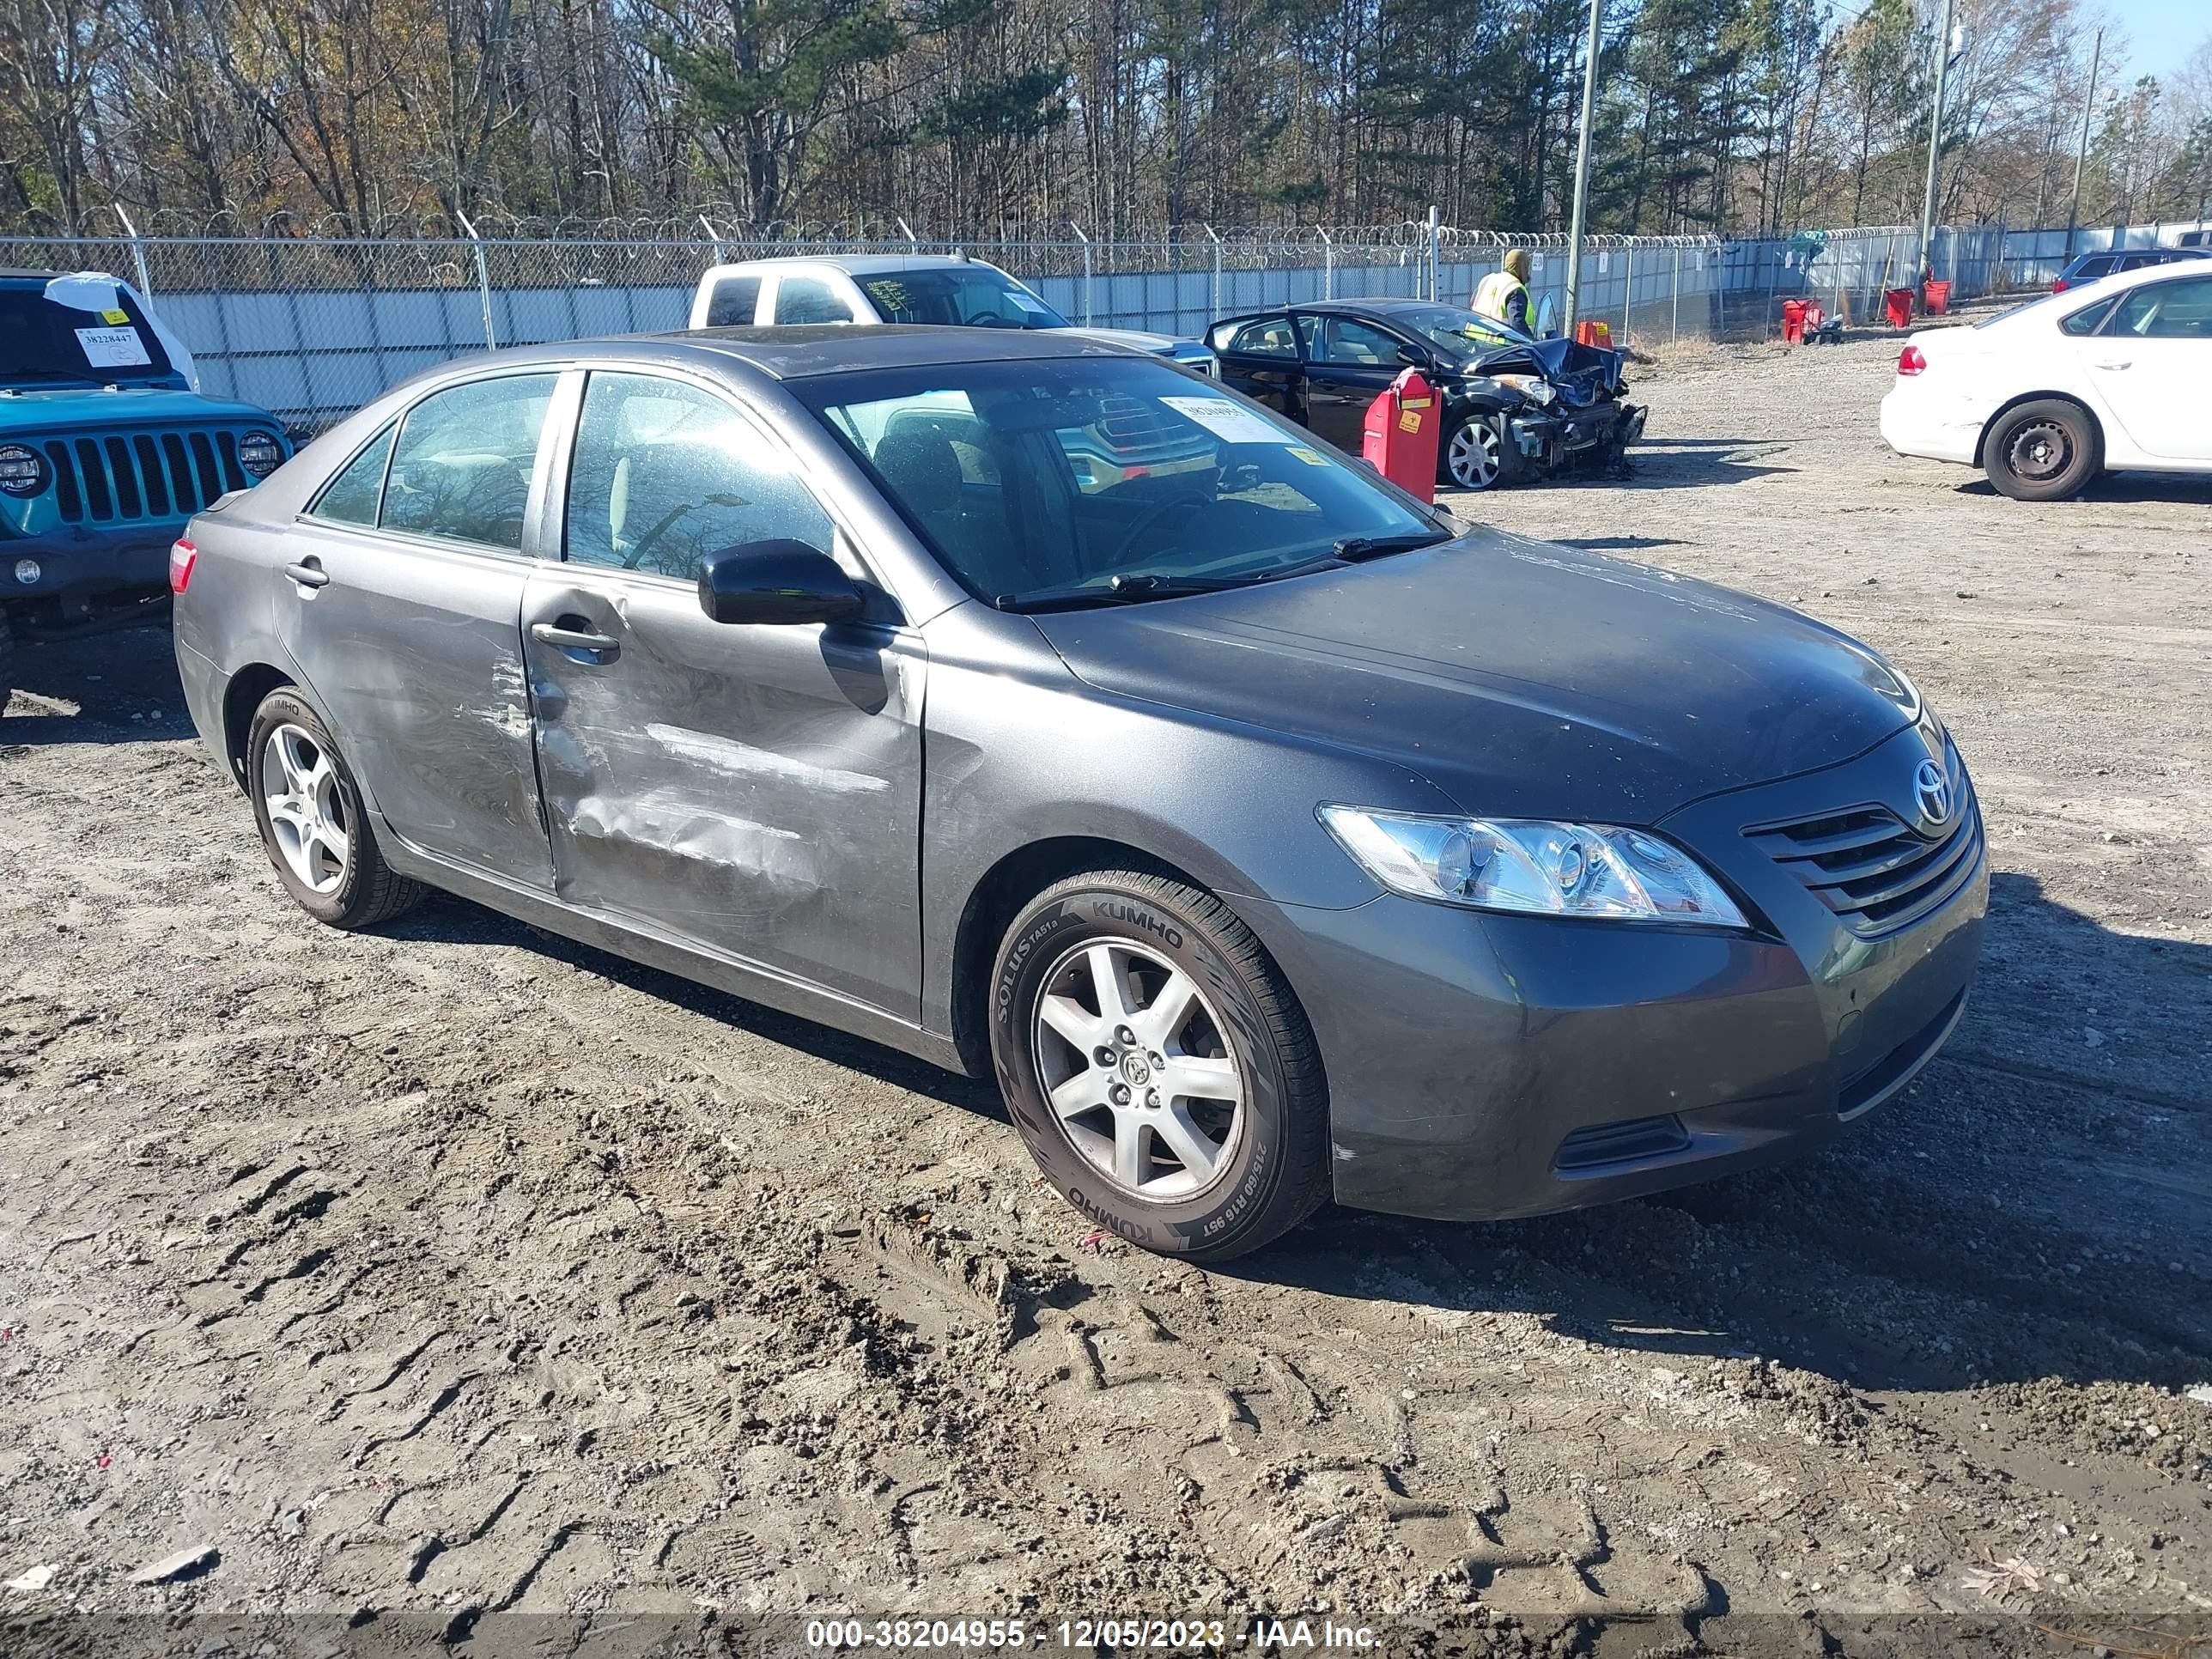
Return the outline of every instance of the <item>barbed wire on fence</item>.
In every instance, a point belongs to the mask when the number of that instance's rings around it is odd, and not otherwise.
[[[265,405],[303,432],[318,428],[413,373],[485,346],[682,328],[696,283],[712,262],[795,254],[962,252],[1001,265],[1076,322],[1198,337],[1214,320],[1291,302],[1391,295],[1462,301],[1511,246],[1532,252],[1531,293],[1540,314],[1563,315],[1569,240],[1563,234],[1401,222],[1373,226],[1155,226],[1113,234],[1064,222],[964,239],[893,221],[743,222],[711,207],[641,219],[477,220],[475,238],[428,221],[383,237],[351,236],[343,219],[288,220],[276,235],[224,214],[185,228],[173,216],[113,222],[92,236],[0,235],[0,264],[60,270],[100,269],[137,281],[199,359],[206,389]],[[1903,226],[1765,238],[1602,235],[1586,240],[1577,302],[1582,318],[1607,324],[1615,342],[1646,349],[1687,339],[1772,337],[1784,301],[1801,299],[1870,319],[1913,258],[1917,233]],[[1960,299],[2054,275],[2064,232],[1942,227],[1934,246]]]

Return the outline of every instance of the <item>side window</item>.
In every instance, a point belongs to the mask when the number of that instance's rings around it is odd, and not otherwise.
[[[2072,313],[2064,319],[2061,325],[2062,330],[2070,335],[2087,336],[2095,333],[2117,305],[2118,296],[2113,296]]]
[[[814,324],[849,323],[855,320],[849,306],[835,294],[827,282],[810,276],[787,276],[779,283],[776,292],[774,320],[778,324]]]
[[[749,541],[787,538],[831,551],[834,529],[829,515],[793,471],[789,459],[722,398],[684,383],[641,374],[593,373],[587,382],[575,444],[568,497],[566,546],[568,561],[693,580],[702,557]]]
[[[519,550],[530,484],[546,411],[558,377],[547,374],[507,376],[465,383],[433,394],[408,411],[397,440],[380,520],[382,526],[502,550]]]
[[[1332,317],[1326,319],[1322,361],[1337,365],[1370,367],[1396,367],[1400,342],[1384,331],[1348,318]]]
[[[1297,341],[1288,318],[1274,318],[1249,324],[1238,331],[1226,349],[1234,353],[1295,360],[1297,355]]]
[[[2122,297],[2108,332],[2150,338],[2212,339],[2212,276],[2157,281],[2133,289]]]
[[[710,327],[751,325],[755,320],[761,280],[757,276],[728,276],[717,281],[710,296],[705,325]]]
[[[309,511],[313,516],[339,522],[374,527],[377,523],[386,467],[397,428],[396,424],[385,428],[327,484]]]
[[[2111,272],[2114,267],[2115,262],[2111,257],[2100,257],[2089,259],[2083,265],[2077,280],[2084,283],[2099,279]]]

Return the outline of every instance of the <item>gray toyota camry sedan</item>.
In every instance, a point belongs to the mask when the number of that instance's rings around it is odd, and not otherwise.
[[[173,554],[178,661],[198,732],[249,799],[279,880],[313,917],[344,929],[380,923],[435,886],[550,930],[996,1081],[1037,1164],[1097,1224],[1158,1251],[1219,1261],[1272,1240],[1323,1201],[1443,1218],[1513,1217],[1650,1193],[1814,1146],[1898,1092],[1947,1039],[1972,981],[1988,889],[1982,827],[1960,753],[1906,677],[1868,647],[1786,608],[1654,569],[1457,525],[1233,392],[1158,359],[1062,333],[847,328],[735,331],[571,343],[455,362],[381,396],[247,493],[201,514]]]

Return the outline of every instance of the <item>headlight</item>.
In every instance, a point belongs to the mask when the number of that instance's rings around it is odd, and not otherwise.
[[[252,430],[241,434],[238,441],[237,450],[240,465],[246,473],[257,479],[265,477],[280,465],[284,459],[282,445],[275,436],[264,431]]]
[[[1498,383],[1513,387],[1530,401],[1540,406],[1550,404],[1557,396],[1556,388],[1540,376],[1520,374],[1504,374],[1492,377]]]
[[[1410,897],[1502,911],[1741,928],[1748,925],[1739,908],[1689,854],[1647,831],[1606,825],[1512,819],[1480,820],[1388,812],[1333,805],[1319,808],[1320,819],[1356,861],[1390,890]]]
[[[12,496],[25,497],[39,494],[48,482],[46,463],[35,451],[21,445],[11,444],[0,447],[0,491]]]

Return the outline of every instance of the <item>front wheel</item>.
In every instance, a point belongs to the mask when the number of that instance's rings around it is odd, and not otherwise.
[[[1994,489],[2014,499],[2034,501],[2059,501],[2077,495],[2102,470],[2100,434],[2087,412],[2078,405],[2057,398],[2029,402],[2006,412],[1990,430],[1984,447],[1984,469]]]
[[[246,737],[246,779],[264,847],[286,890],[301,907],[320,921],[347,931],[363,928],[396,916],[419,902],[425,890],[420,884],[393,871],[382,856],[363,811],[360,788],[319,715],[297,692],[281,687],[262,701]]]
[[[1519,471],[1511,436],[1503,413],[1474,412],[1463,418],[1448,432],[1439,458],[1439,481],[1470,490],[1486,490],[1511,482]]]
[[[1218,899],[1177,880],[1127,871],[1080,874],[1051,886],[1022,910],[1003,939],[994,975],[991,1029],[994,1064],[1012,1115],[1040,1170],[1071,1203],[1103,1227],[1148,1249],[1197,1261],[1221,1261],[1259,1248],[1305,1219],[1325,1199],[1328,1173],[1326,1090],[1316,1047],[1302,1008],[1259,942]]]

